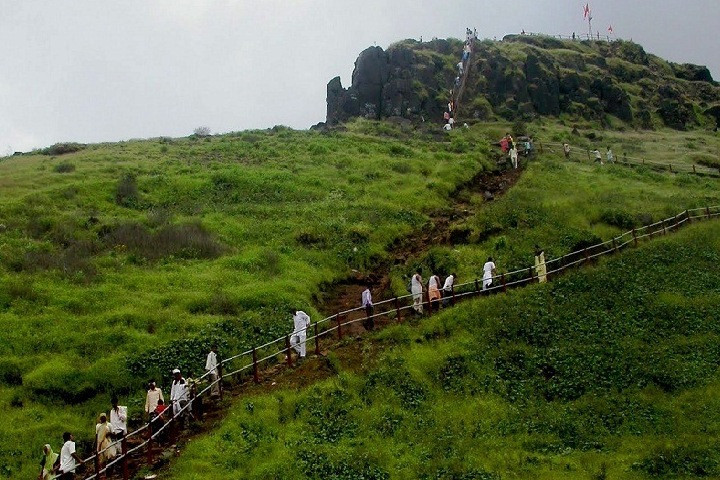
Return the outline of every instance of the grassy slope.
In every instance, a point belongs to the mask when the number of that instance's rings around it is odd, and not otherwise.
[[[450,191],[483,168],[484,144],[430,142],[405,136],[399,141],[393,127],[358,123],[350,133],[331,135],[283,130],[241,133],[201,140],[184,139],[93,145],[84,151],[55,158],[38,155],[9,158],[0,162],[0,224],[0,374],[0,409],[4,410],[0,434],[0,471],[14,477],[32,475],[41,446],[48,441],[56,445],[64,429],[73,430],[81,441],[89,440],[97,412],[108,409],[110,394],[117,391],[136,416],[142,409],[142,384],[153,376],[165,387],[169,370],[176,364],[198,372],[210,342],[219,341],[224,352],[236,352],[284,334],[289,326],[288,306],[297,304],[317,317],[311,300],[324,283],[347,277],[352,267],[362,270],[385,255],[385,246],[428,221],[425,213],[444,204]],[[225,250],[217,257],[201,255],[192,247],[156,254],[157,237],[149,246],[132,247],[137,230],[118,238],[106,233],[130,223],[150,234],[187,223],[200,223]],[[114,200],[124,174],[134,174],[138,191],[123,207]]]
[[[594,268],[569,274],[555,282],[465,304],[421,322],[420,327],[395,326],[375,335],[385,348],[379,361],[359,375],[348,370],[308,390],[245,398],[221,428],[201,440],[192,442],[170,472],[171,478],[283,478],[404,479],[429,478],[495,479],[624,478],[720,476],[720,415],[718,411],[720,337],[717,286],[720,282],[720,224],[703,224],[609,260]]]
[[[8,159],[0,163],[2,223],[7,227],[0,233],[0,354],[0,401],[6,421],[0,428],[0,464],[9,476],[32,473],[39,447],[69,428],[88,441],[96,412],[107,409],[110,391],[118,391],[136,415],[142,406],[141,383],[151,375],[166,384],[166,372],[180,360],[184,368],[198,370],[210,342],[219,341],[225,352],[234,352],[286,332],[286,307],[297,303],[313,312],[312,299],[323,283],[345,277],[352,267],[363,270],[385,255],[385,247],[399,236],[427,226],[427,212],[447,205],[449,192],[482,168],[487,158],[487,141],[505,133],[508,125],[490,125],[453,133],[451,143],[437,143],[403,135],[389,126],[358,122],[346,133],[327,135],[287,131],[247,132],[198,141],[186,139],[95,145],[80,153],[54,158],[35,156]],[[477,260],[494,253],[502,270],[526,262],[536,241],[553,254],[566,253],[574,241],[620,230],[602,220],[600,199],[613,199],[619,190],[624,196],[612,204],[631,215],[646,211],[654,217],[689,206],[719,200],[715,181],[578,165],[566,166],[546,156],[529,170],[514,192],[468,221],[471,243],[452,250],[439,248],[432,254],[454,265],[463,280],[477,274]],[[155,260],[122,244],[98,239],[103,227],[136,222],[153,233],[171,225],[199,222],[227,249],[222,256],[206,259],[184,251]],[[136,174],[139,196],[128,208],[115,203],[116,186],[125,173]],[[703,133],[664,133],[670,146],[684,144],[689,136],[712,153],[718,139]],[[36,265],[39,252],[64,261],[47,270]],[[546,138],[567,134],[561,127],[546,125],[537,131]],[[70,174],[54,170],[61,163],[76,167]],[[91,254],[78,258],[68,254],[74,247]],[[396,289],[405,290],[398,272]],[[416,261],[428,265],[428,257]]]

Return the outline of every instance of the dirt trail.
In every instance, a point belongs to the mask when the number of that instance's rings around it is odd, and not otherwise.
[[[389,275],[392,266],[405,264],[408,259],[418,256],[433,246],[444,245],[452,245],[451,236],[452,227],[463,222],[467,218],[473,215],[470,203],[463,200],[471,195],[480,195],[486,198],[498,198],[517,182],[521,174],[521,168],[497,172],[482,172],[469,181],[459,186],[451,196],[454,201],[450,207],[430,214],[432,227],[396,242],[392,249],[392,260],[379,266],[371,275],[364,275],[360,273],[327,289],[319,305],[321,312],[326,316],[359,307],[361,294],[369,281],[372,286],[371,290],[375,301],[392,298],[387,294],[390,282]],[[347,326],[350,333],[358,333],[364,330],[359,321]],[[362,313],[356,313],[344,318],[344,321],[361,318]]]
[[[238,397],[261,393],[268,393],[282,389],[300,389],[336,374],[336,369],[326,355],[331,351],[344,367],[354,369],[374,360],[370,340],[357,335],[365,331],[360,321],[343,326],[343,333],[348,336],[339,343],[336,337],[321,341],[321,356],[310,358],[301,364],[290,368],[283,362],[259,371],[259,383],[255,383],[251,377],[227,387],[223,399],[203,406],[202,422],[195,422],[190,430],[185,431],[177,442],[171,441],[156,450],[154,456],[153,474],[160,478],[165,477],[164,470],[172,457],[180,455],[186,443],[195,437],[209,432],[219,426]],[[523,170],[511,170],[497,172],[483,172],[458,187],[451,197],[452,206],[430,214],[432,227],[397,242],[392,246],[391,260],[381,265],[369,276],[358,273],[353,277],[330,287],[319,301],[319,310],[327,316],[359,306],[361,294],[369,280],[373,286],[372,291],[375,301],[383,299],[389,287],[389,274],[392,266],[406,263],[408,259],[419,255],[434,245],[451,245],[451,229],[473,214],[470,203],[463,200],[479,194],[487,199],[500,196],[516,183]],[[147,468],[147,456],[139,453],[129,458],[129,469],[132,478],[143,468]],[[376,328],[381,328],[388,320],[381,317],[376,320]],[[360,312],[344,318],[343,322],[361,317]],[[308,341],[308,352],[314,351],[314,344]],[[123,478],[117,474],[107,478],[116,479]]]

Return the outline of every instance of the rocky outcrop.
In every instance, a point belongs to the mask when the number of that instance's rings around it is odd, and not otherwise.
[[[440,114],[442,110],[442,103],[440,99],[431,98],[431,93],[436,94],[442,83],[437,81],[436,74],[449,81],[453,71],[444,71],[446,67],[443,62],[433,62],[432,55],[419,58],[413,49],[403,43],[392,47],[385,51],[379,47],[371,47],[363,51],[356,60],[350,87],[346,89],[342,87],[339,76],[333,79],[327,84],[327,114],[326,123],[332,126],[358,116],[375,119],[393,117],[391,116],[419,119],[424,115]],[[424,45],[436,44],[437,51],[446,50],[449,46],[449,42],[435,41]]]
[[[714,106],[720,103],[720,89],[705,66],[671,64],[645,52],[641,46],[630,42],[596,42],[563,40],[538,36],[516,35],[505,37],[502,42],[487,41],[477,42],[470,62],[458,116],[483,120],[565,115],[604,122],[608,114],[640,128],[649,128],[660,121],[676,129],[683,129],[690,125],[716,123]],[[463,43],[453,39],[428,42],[405,41],[392,45],[386,51],[379,47],[371,47],[362,52],[356,61],[351,85],[344,89],[338,76],[327,84],[327,126],[333,126],[354,117],[379,118],[400,117],[413,121],[429,120],[440,123],[456,73],[455,64],[460,60]]]

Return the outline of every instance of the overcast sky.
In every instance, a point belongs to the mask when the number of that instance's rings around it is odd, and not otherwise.
[[[386,46],[403,38],[464,37],[465,26],[478,28],[480,38],[491,38],[521,31],[563,34],[588,31],[583,15],[584,0],[216,0],[0,0],[0,156],[65,141],[96,142],[162,136],[187,136],[198,126],[207,126],[215,133],[285,125],[302,130],[325,119],[326,83],[338,74],[347,88],[357,54],[370,45]],[[637,41],[649,51],[673,61],[706,64],[715,78],[720,80],[720,51],[717,40],[720,0],[591,0],[594,29],[604,33],[611,24],[617,37]]]

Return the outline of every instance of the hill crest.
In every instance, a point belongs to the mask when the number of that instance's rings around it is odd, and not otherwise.
[[[468,66],[463,95],[456,116],[469,121],[531,119],[540,116],[553,116],[573,121],[584,120],[599,121],[602,126],[611,123],[614,117],[636,128],[650,129],[665,126],[680,130],[698,127],[711,127],[720,124],[720,87],[705,66],[672,63],[646,52],[641,45],[627,41],[560,40],[552,37],[529,35],[508,35],[502,41],[476,40]],[[327,125],[332,126],[356,117],[375,118],[404,117],[414,121],[431,121],[442,118],[457,71],[455,65],[462,55],[463,42],[456,39],[435,39],[428,42],[405,40],[396,43],[384,50],[380,47],[369,47],[357,57],[350,87],[344,89],[338,76],[327,84]]]

